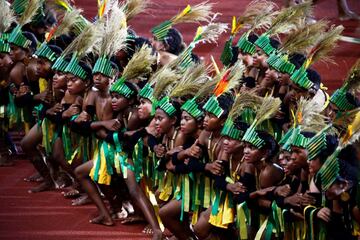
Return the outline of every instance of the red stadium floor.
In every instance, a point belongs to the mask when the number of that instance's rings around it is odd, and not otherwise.
[[[143,224],[125,225],[118,223],[113,227],[107,227],[88,223],[91,216],[96,216],[96,208],[92,205],[81,206],[77,207],[71,206],[71,202],[62,197],[60,191],[56,191],[30,194],[26,191],[33,186],[33,183],[27,183],[22,180],[34,172],[32,165],[27,160],[17,160],[14,167],[6,167],[0,168],[0,239],[15,240],[15,239],[30,240],[59,240],[68,239],[75,240],[80,239],[93,240],[100,239],[104,240],[121,239],[127,240],[134,239],[143,240],[151,238],[146,235],[142,234]]]

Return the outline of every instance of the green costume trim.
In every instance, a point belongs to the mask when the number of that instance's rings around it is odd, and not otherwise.
[[[233,36],[231,35],[229,39],[226,42],[224,46],[223,52],[222,53],[220,59],[224,66],[229,66],[233,58],[232,45],[233,40]]]
[[[0,38],[0,53],[10,53],[10,43],[9,45],[6,41],[5,43],[5,40]]]
[[[242,50],[243,53],[253,55],[256,51],[256,47],[253,43],[248,40],[248,32],[247,34],[243,34],[241,38],[239,40],[237,44],[238,48]]]
[[[73,55],[70,61],[65,70],[65,72],[71,73],[72,74],[84,80],[88,77],[89,77],[86,72],[79,64],[79,60],[76,54],[77,53],[73,53]]]
[[[125,83],[125,79],[124,77],[120,77],[114,84],[113,83],[110,89],[110,92],[115,92],[123,96],[128,99],[134,94],[134,91],[128,87]]]
[[[290,77],[290,78],[294,83],[302,88],[303,88],[307,90],[311,88],[314,84],[314,83],[310,81],[307,75],[306,68],[302,66],[302,67],[296,70]]]
[[[176,113],[176,108],[171,104],[169,100],[170,100],[168,96],[166,96],[157,102],[156,107],[156,108],[160,108],[162,110],[171,117]]]
[[[203,111],[199,108],[199,106],[196,101],[196,98],[191,98],[193,99],[188,100],[182,105],[181,110],[183,110],[190,114],[193,118],[198,119],[202,118],[204,115]]]
[[[332,95],[330,99],[330,102],[337,106],[341,111],[348,111],[352,110],[356,108],[356,106],[349,102],[346,97],[347,92],[346,88],[342,88],[336,90]]]
[[[20,25],[19,25],[15,28],[14,28],[9,37],[8,42],[15,45],[19,47],[26,48],[30,47],[31,41],[24,36]]]
[[[115,75],[116,71],[111,65],[111,63],[110,59],[106,56],[103,56],[98,58],[93,68],[92,74],[99,73],[100,73],[106,76],[111,78]]]
[[[218,118],[220,118],[224,111],[220,106],[216,96],[214,95],[212,96],[211,96],[205,104],[204,103],[203,109],[208,112],[214,115]]]
[[[50,47],[48,46],[46,42],[43,42],[37,49],[35,53],[35,54],[37,57],[41,57],[46,59],[53,63],[57,58],[58,57],[56,53],[52,51]]]
[[[221,135],[230,137],[231,138],[237,140],[241,140],[244,134],[244,131],[237,128],[236,127],[231,119],[227,119],[221,132]]]
[[[140,98],[144,98],[147,99],[153,103],[155,100],[155,98],[153,96],[153,91],[154,91],[150,84],[147,83],[139,92],[139,96]]]
[[[68,63],[69,62],[65,61],[63,56],[59,56],[61,57],[58,57],[52,66],[52,70],[56,71],[65,72],[67,72],[64,70],[66,70]]]
[[[292,133],[294,129],[292,128],[288,130],[283,136],[279,142],[279,145],[283,146],[281,148],[286,151],[290,152],[291,150],[290,145],[290,141],[288,140],[292,137]]]

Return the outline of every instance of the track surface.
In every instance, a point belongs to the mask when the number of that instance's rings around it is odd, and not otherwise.
[[[81,206],[77,207],[71,206],[71,201],[64,199],[59,191],[46,192],[30,194],[27,191],[36,184],[24,182],[23,178],[31,175],[34,171],[32,165],[26,160],[17,160],[14,167],[6,167],[0,168],[0,239],[9,239],[13,240],[17,239],[28,240],[61,240],[66,239],[77,240],[94,240],[99,239],[106,240],[121,239],[128,240],[133,239],[140,240],[151,239],[146,235],[141,233],[145,224],[121,225],[118,221],[114,227],[108,227],[91,224],[88,221],[97,214],[96,208],[92,205]]]

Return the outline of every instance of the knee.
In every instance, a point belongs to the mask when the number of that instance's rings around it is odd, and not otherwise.
[[[79,166],[80,167],[76,167],[74,171],[75,177],[79,180],[83,178],[84,176],[84,171],[81,170],[83,169]]]
[[[136,185],[138,184],[130,184],[129,186],[128,184],[128,189],[130,196],[134,199],[140,200],[138,199],[142,196],[139,196],[140,192],[140,190],[138,186]]]
[[[21,140],[20,145],[22,150],[26,153],[30,152],[31,146],[30,142],[28,141],[26,136]]]
[[[208,232],[206,231],[204,226],[202,226],[200,218],[198,222],[198,223],[195,224],[193,230],[194,228],[194,234],[200,239],[206,239],[208,236]]]

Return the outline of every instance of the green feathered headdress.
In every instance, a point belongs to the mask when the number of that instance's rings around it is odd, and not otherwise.
[[[122,8],[117,4],[113,4],[111,10],[111,12],[105,16],[102,20],[104,23],[102,31],[102,35],[99,47],[96,52],[98,58],[93,68],[93,74],[100,73],[110,78],[114,77],[116,73],[116,69],[112,67],[110,59],[113,55],[122,49],[126,49],[127,31],[126,22],[126,18],[125,14]]]
[[[248,128],[243,137],[242,140],[251,144],[257,148],[259,149],[263,147],[265,144],[264,140],[259,137],[257,131],[260,127],[265,131],[261,125],[264,121],[271,118],[276,114],[280,107],[281,101],[279,98],[275,98],[271,96],[267,96],[265,97],[264,97],[261,104],[256,113],[256,115],[255,119],[249,128]]]
[[[193,40],[188,46],[178,57],[178,58],[170,65],[175,66],[184,71],[193,63],[192,58],[192,52],[196,45],[200,43],[216,43],[219,37],[222,33],[226,32],[227,28],[227,24],[222,23],[218,23],[212,22],[215,20],[215,16],[208,25],[198,27],[196,34]]]
[[[336,47],[336,43],[339,39],[344,28],[342,25],[334,27],[333,25],[328,31],[324,33],[320,36],[315,44],[311,49],[307,55],[307,59],[304,63],[298,70],[294,71],[290,78],[294,83],[302,88],[307,90],[311,88],[314,84],[309,80],[307,74],[306,69],[308,69],[312,63],[318,61],[318,60],[331,62],[332,60],[328,55],[330,51]]]
[[[254,24],[258,24],[259,29],[261,24],[262,27],[264,25],[258,21],[259,16],[267,16],[271,14],[277,6],[273,2],[265,0],[256,0],[258,1],[253,1],[249,3],[242,15],[237,18],[234,16],[232,20],[232,25],[231,34],[229,38],[224,45],[224,49],[221,55],[221,60],[224,66],[228,66],[233,58],[232,45],[233,39],[239,31],[243,28],[251,28]],[[243,35],[240,39],[237,45],[244,52],[253,54],[255,51],[255,47],[252,43],[247,40],[246,36],[248,36],[249,32]]]
[[[264,51],[268,56],[276,50],[275,48],[271,46],[270,41],[270,36],[278,36],[276,35],[287,33],[296,28],[301,18],[304,18],[311,10],[311,3],[302,3],[304,4],[299,4],[283,9],[279,13],[272,22],[271,26],[266,32],[259,36],[259,38],[255,41],[255,45]]]
[[[151,65],[155,62],[156,58],[152,53],[152,49],[145,45],[144,44],[141,48],[136,51],[124,69],[121,78],[122,81],[126,81],[138,78],[149,74],[152,70]],[[124,84],[121,84],[121,88],[115,85],[110,88],[110,91],[116,92],[126,97],[128,94],[130,89]],[[152,91],[151,92],[149,88],[145,88],[143,92],[141,91],[143,94],[147,93],[147,97],[150,101],[151,96],[149,95]],[[119,79],[117,82],[121,82]]]
[[[242,61],[239,60],[230,68],[224,71],[223,71],[219,74],[220,78],[220,80],[217,84],[214,90],[213,96],[210,97],[208,101],[204,104],[203,109],[219,118],[223,114],[224,110],[220,106],[218,101],[217,98],[224,93],[229,91],[240,84],[240,80],[242,76],[245,69],[245,66]]]
[[[43,0],[29,0],[26,5],[25,9],[21,14],[21,15],[18,20],[18,26],[14,28],[9,37],[8,42],[22,48],[27,48],[30,46],[31,42],[30,40],[26,38],[23,34],[22,27],[33,20],[39,9],[42,8]],[[22,2],[24,1],[20,1],[18,2]]]
[[[159,41],[165,40],[168,34],[168,32],[172,27],[174,25],[181,23],[189,23],[205,21],[209,21],[209,19],[211,19],[212,14],[211,10],[214,4],[206,2],[204,2],[199,4],[192,7],[189,5],[181,12],[169,20],[166,21],[153,28],[151,31],[155,38]]]
[[[330,99],[330,102],[334,104],[338,107],[340,111],[348,111],[352,110],[356,108],[356,106],[348,101],[346,95],[349,91],[350,94],[355,94],[356,89],[359,89],[360,83],[360,58],[353,66],[349,72],[346,80],[341,88],[336,90],[333,94]]]

